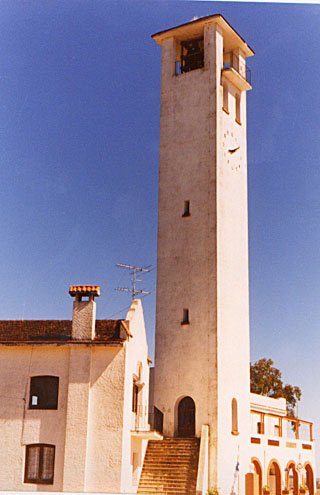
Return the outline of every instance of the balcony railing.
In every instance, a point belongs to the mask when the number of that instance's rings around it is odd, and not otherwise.
[[[251,442],[260,444],[266,442],[270,445],[278,445],[283,444],[288,447],[300,447],[304,449],[312,449],[313,435],[313,423],[297,418],[268,413],[264,413],[259,411],[251,410],[252,426],[251,436],[252,434]]]
[[[244,61],[240,58],[233,52],[229,52],[224,54],[224,59],[223,68],[224,70],[229,69],[233,69],[243,78],[251,85],[251,71],[246,65]]]
[[[163,413],[159,409],[154,406],[147,406],[141,405],[137,407],[137,411],[133,412],[132,419],[132,424],[131,429],[135,431],[142,432],[155,431],[162,434],[163,432]]]

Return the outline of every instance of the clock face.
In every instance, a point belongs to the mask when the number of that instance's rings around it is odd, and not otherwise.
[[[225,130],[223,136],[222,144],[223,150],[223,157],[225,161],[230,167],[233,171],[239,171],[241,167],[242,157],[242,152],[240,144],[238,138],[233,131]]]

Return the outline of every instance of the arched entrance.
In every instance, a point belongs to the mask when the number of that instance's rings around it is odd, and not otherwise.
[[[305,466],[306,474],[306,484],[308,488],[309,492],[310,495],[314,495],[314,477],[313,470],[310,464],[306,464]]]
[[[286,486],[290,493],[290,495],[298,495],[299,491],[298,473],[297,472],[294,462],[290,462],[287,466],[286,472],[287,476],[286,482]]]
[[[262,495],[262,469],[260,463],[257,459],[253,458],[251,461],[254,468],[255,479],[254,486],[254,494],[257,495]]]
[[[269,466],[268,473],[268,484],[270,488],[270,494],[273,495],[281,495],[281,472],[278,464],[276,461],[272,461]]]
[[[179,437],[190,437],[195,436],[195,403],[191,397],[185,397],[179,402],[178,409],[178,429],[177,433]]]

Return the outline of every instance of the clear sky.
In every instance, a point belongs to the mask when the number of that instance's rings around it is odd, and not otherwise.
[[[248,96],[249,224],[250,242],[251,360],[270,356],[283,372],[284,380],[302,387],[303,397],[298,414],[317,422],[320,410],[319,378],[320,374],[320,131],[319,117],[320,99],[320,5],[311,5],[169,1],[43,0],[0,0],[0,210],[1,252],[0,275],[2,290],[0,319],[71,319],[71,302],[67,290],[70,283],[101,283],[103,296],[98,301],[98,318],[123,317],[130,301],[128,295],[114,292],[114,287],[129,285],[128,273],[114,267],[119,262],[153,266],[154,270],[144,277],[143,287],[153,292],[143,300],[152,355],[154,344],[155,282],[156,274],[157,189],[159,133],[160,49],[150,38],[150,34],[203,15],[221,12],[257,53],[249,62],[252,73],[253,89]]]

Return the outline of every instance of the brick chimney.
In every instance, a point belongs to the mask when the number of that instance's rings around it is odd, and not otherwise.
[[[89,340],[94,339],[95,335],[96,307],[95,298],[100,296],[100,286],[84,285],[70,286],[69,291],[70,296],[75,298],[73,305],[72,330],[72,338],[78,340]]]

